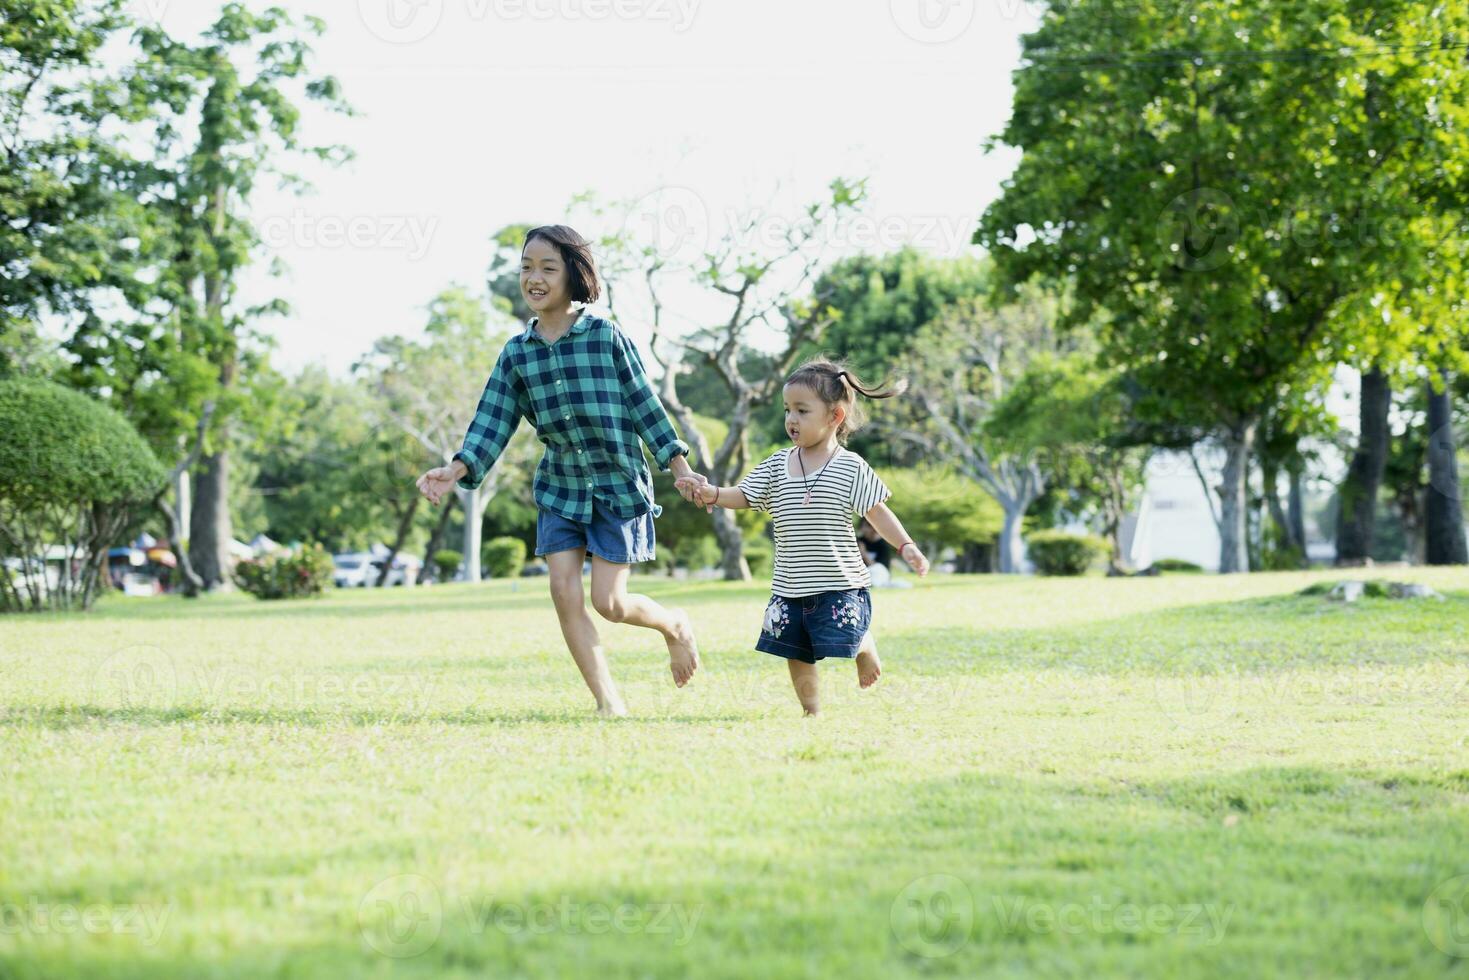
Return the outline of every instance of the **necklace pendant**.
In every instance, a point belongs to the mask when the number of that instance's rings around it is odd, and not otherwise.
[[[810,490],[808,490],[805,495],[803,503],[806,505],[810,505],[812,501],[812,495]]]

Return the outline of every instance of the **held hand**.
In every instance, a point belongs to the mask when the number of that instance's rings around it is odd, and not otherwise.
[[[702,504],[706,507],[706,512],[713,513],[713,503],[717,497],[717,488],[710,484],[705,476],[698,474],[692,474],[675,480],[675,485],[679,493],[685,500]]]
[[[901,549],[900,554],[920,578],[926,576],[929,569],[929,561],[915,543],[909,542]]]
[[[444,495],[452,492],[456,482],[453,465],[434,468],[423,474],[417,481],[417,488],[431,504],[437,506]]]

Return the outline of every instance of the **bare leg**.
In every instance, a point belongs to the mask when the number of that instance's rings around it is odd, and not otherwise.
[[[626,592],[631,565],[611,563],[593,554],[591,580],[593,606],[610,622],[629,624],[653,629],[663,634],[670,656],[670,669],[677,687],[684,686],[700,665],[691,621],[683,609],[668,609],[646,596]]]
[[[545,555],[548,566],[551,592],[567,647],[597,703],[597,712],[608,715],[625,715],[626,708],[611,675],[595,624],[586,610],[582,582],[584,549],[578,548]]]
[[[819,677],[816,665],[793,659],[787,659],[788,667],[795,690],[804,710],[805,716],[815,716],[819,714],[820,707],[819,698]]]
[[[877,680],[881,674],[881,665],[873,635],[869,631],[863,638],[856,657],[856,663],[860,687],[864,689],[871,687]]]

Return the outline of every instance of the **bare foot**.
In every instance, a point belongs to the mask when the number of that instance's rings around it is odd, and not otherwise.
[[[618,699],[606,702],[598,706],[597,710],[597,714],[605,717],[622,717],[627,715],[627,710],[624,704],[619,697]]]
[[[859,678],[860,688],[865,689],[870,687],[877,681],[881,674],[881,663],[876,651],[867,651],[859,651],[856,657],[856,662]]]
[[[683,687],[693,675],[699,665],[698,653],[693,630],[688,614],[682,609],[670,610],[676,622],[673,633],[666,637],[670,658],[670,669],[677,687]]]

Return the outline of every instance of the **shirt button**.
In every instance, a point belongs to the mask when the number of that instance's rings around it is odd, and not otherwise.
[[[570,420],[572,416],[568,413],[563,416],[565,420]]]
[[[585,451],[581,448],[578,448],[577,451],[578,454],[581,454]]]
[[[563,382],[561,378],[556,380],[556,385],[560,386]]]

